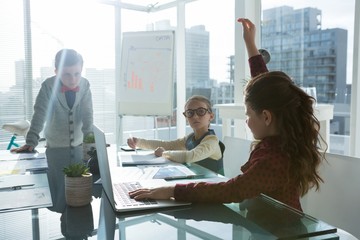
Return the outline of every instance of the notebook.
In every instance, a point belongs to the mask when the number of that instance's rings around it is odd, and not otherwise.
[[[39,173],[37,174],[19,174],[3,176],[0,177],[0,212],[6,212],[48,207],[52,207],[52,200],[48,180],[46,173]]]
[[[140,151],[122,151],[118,153],[118,157],[122,165],[123,166],[144,165],[165,164],[172,163],[171,161],[165,158],[161,157],[156,157],[154,153],[154,151],[142,150],[138,150]]]
[[[102,185],[105,192],[115,211],[119,212],[123,212],[139,210],[153,209],[158,208],[169,207],[182,206],[192,204],[185,202],[180,202],[173,200],[166,200],[136,201],[133,199],[129,198],[128,192],[131,190],[142,187],[147,188],[159,187],[162,186],[171,185],[173,184],[163,179],[158,179],[144,180],[125,182],[113,182],[112,180],[108,158],[106,146],[106,141],[104,132],[96,126],[94,124],[93,128],[94,134],[100,173]]]
[[[120,181],[131,180],[137,180],[160,179],[171,180],[184,179],[188,179],[197,178],[203,176],[203,174],[198,174],[194,172],[183,164],[173,163],[172,164],[158,165],[131,166],[127,167],[121,167],[111,170],[112,174],[114,174],[113,178]]]

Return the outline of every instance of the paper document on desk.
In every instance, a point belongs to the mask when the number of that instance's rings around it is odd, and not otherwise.
[[[10,161],[27,160],[31,160],[42,159],[46,158],[45,152],[27,153],[12,153],[8,150],[4,150],[0,151],[0,161]]]
[[[137,151],[137,153],[135,152],[119,152],[118,155],[120,162],[123,166],[136,165],[148,165],[165,164],[172,163],[171,161],[165,158],[161,157],[156,157],[153,151]]]
[[[12,153],[8,150],[0,150],[0,176],[6,175],[19,174],[23,174],[27,171],[35,171],[47,169],[48,167],[45,151],[35,152],[37,153]]]
[[[52,206],[52,201],[46,172],[41,174],[21,175],[16,175],[6,176],[0,177],[0,212],[16,211],[20,210],[38,208],[44,207],[48,207]]]
[[[199,174],[193,171],[186,166],[182,164],[176,163],[170,164],[148,165],[131,166],[111,168],[111,175],[114,182],[122,182],[142,180],[157,179],[173,180],[182,179],[191,179],[204,176],[203,174]]]

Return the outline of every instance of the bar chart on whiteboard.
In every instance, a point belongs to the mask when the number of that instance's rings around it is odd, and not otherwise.
[[[165,67],[170,59],[171,49],[160,48],[152,49],[132,48],[128,50],[128,56],[126,66],[127,70],[125,71],[124,80],[124,84],[126,84],[127,91],[125,92],[125,96],[127,95],[138,94],[138,96],[148,99],[149,101],[160,102],[162,97],[160,93],[164,93],[167,89],[166,90],[167,84],[163,81],[168,79],[170,69]],[[128,99],[131,96],[127,96]]]
[[[138,32],[124,33],[122,49],[121,72],[121,78],[118,108],[120,114],[129,115],[172,115],[174,64],[174,31],[152,31],[150,32]]]

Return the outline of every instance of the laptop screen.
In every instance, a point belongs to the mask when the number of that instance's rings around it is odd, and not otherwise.
[[[110,168],[108,158],[106,140],[104,132],[96,126],[94,124],[93,128],[95,139],[96,150],[98,159],[99,169],[101,178],[101,182],[104,190],[113,206],[115,205],[114,196],[113,194],[112,183]]]

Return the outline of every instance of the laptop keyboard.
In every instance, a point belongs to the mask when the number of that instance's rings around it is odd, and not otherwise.
[[[139,182],[125,182],[123,183],[117,183],[114,185],[115,191],[116,196],[117,194],[117,198],[122,206],[134,206],[149,205],[153,205],[158,203],[154,200],[150,199],[141,200],[141,201],[130,198],[129,194],[128,193],[137,189],[142,188]]]

